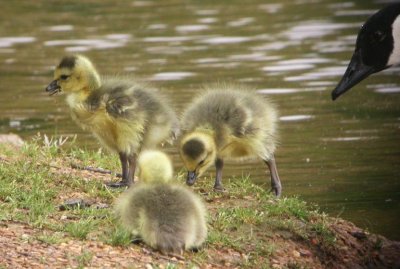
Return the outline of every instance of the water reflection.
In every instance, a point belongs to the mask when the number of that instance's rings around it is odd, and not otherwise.
[[[304,22],[301,22],[300,25],[297,25],[291,28],[287,31],[282,34],[290,40],[296,41],[300,41],[307,40],[313,38],[321,38],[325,36],[334,34],[338,32],[338,30],[346,29],[350,28],[359,27],[361,23],[356,23],[352,24],[348,23],[347,24],[343,23],[333,23],[325,21],[308,21]]]
[[[236,44],[244,42],[247,42],[253,39],[249,38],[250,37],[238,37],[230,36],[232,37],[227,36],[225,37],[214,37],[201,39],[199,42],[204,43],[206,43],[212,45],[231,44]]]
[[[72,31],[74,29],[73,25],[54,25],[56,26],[51,26],[47,28],[49,31],[58,32]]]
[[[282,121],[302,121],[312,119],[316,117],[312,115],[289,115],[287,116],[281,116],[279,119]]]
[[[94,49],[110,49],[122,47],[126,45],[132,36],[128,34],[109,34],[102,38],[90,39],[81,39],[55,40],[45,41],[44,44],[46,46],[61,46],[65,47],[65,50],[69,52],[81,52],[88,51]]]
[[[36,41],[36,38],[34,37],[25,37],[21,36],[23,37],[0,37],[0,48],[6,48],[11,47],[18,44],[30,43]]]
[[[162,73],[158,73],[154,75],[149,79],[155,81],[164,80],[181,80],[195,75],[194,73],[190,72],[164,72]]]

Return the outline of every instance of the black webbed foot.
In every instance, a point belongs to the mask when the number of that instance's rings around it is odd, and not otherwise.
[[[129,183],[126,181],[120,181],[118,182],[108,182],[105,184],[107,187],[114,188],[124,188],[129,187]]]

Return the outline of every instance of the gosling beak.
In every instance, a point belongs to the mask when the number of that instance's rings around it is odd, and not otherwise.
[[[45,90],[47,91],[45,92],[49,92],[49,95],[54,95],[54,94],[59,92],[61,91],[61,87],[58,85],[57,80],[52,81],[48,86],[47,86]]]
[[[363,63],[361,56],[360,50],[355,51],[347,68],[341,80],[334,90],[331,92],[332,100],[337,99],[341,95],[363,80],[370,75],[381,70],[383,70],[372,66],[368,66]]]
[[[195,171],[188,171],[186,182],[187,185],[192,186],[195,182],[197,178],[197,175]]]

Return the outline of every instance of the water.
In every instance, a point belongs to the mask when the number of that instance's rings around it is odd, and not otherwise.
[[[7,2],[2,8],[0,35],[0,133],[15,132],[27,139],[39,132],[49,135],[72,135],[77,133],[79,145],[97,148],[98,144],[89,134],[81,131],[71,120],[63,96],[49,97],[43,90],[52,79],[52,70],[62,56],[69,53],[83,53],[93,60],[102,74],[130,74],[147,80],[173,97],[173,104],[179,112],[205,82],[228,81],[245,83],[257,89],[260,95],[267,95],[274,99],[280,109],[280,145],[276,154],[278,168],[282,181],[284,195],[296,195],[318,205],[333,216],[340,216],[374,232],[382,233],[390,238],[400,240],[400,99],[399,67],[371,77],[333,103],[330,99],[330,93],[342,75],[351,55],[357,31],[367,16],[383,5],[383,1],[331,1],[325,0],[303,1],[193,1],[187,2],[174,0],[152,1],[88,1],[81,3],[24,0]],[[253,180],[261,185],[267,183],[264,164],[258,160],[244,163],[227,163],[224,176],[250,174]],[[177,169],[181,167],[175,148],[171,148]]]

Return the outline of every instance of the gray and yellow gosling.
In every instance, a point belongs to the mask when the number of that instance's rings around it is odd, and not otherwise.
[[[81,55],[65,56],[54,70],[54,80],[47,86],[46,91],[52,95],[63,90],[67,95],[67,103],[70,108],[72,118],[84,129],[92,132],[102,145],[111,150],[118,153],[122,167],[122,181],[110,185],[115,187],[131,185],[134,180],[137,154],[143,149],[153,148],[178,134],[178,121],[165,98],[158,92],[150,88],[123,77],[116,77],[105,79],[101,78],[94,66],[89,59]]]
[[[190,185],[212,165],[216,166],[216,176],[214,190],[223,190],[222,181],[222,171],[225,158],[230,158],[238,159],[260,157],[268,166],[271,176],[271,184],[273,192],[279,197],[281,193],[281,184],[276,167],[274,155],[277,140],[276,127],[278,118],[275,106],[266,99],[251,90],[238,85],[216,85],[206,87],[205,92],[193,100],[183,114],[181,125],[183,136],[180,143],[180,154],[187,171],[187,184]]]
[[[139,156],[138,160],[139,178],[140,182],[123,193],[118,199],[115,206],[115,210],[121,221],[123,226],[131,232],[135,237],[139,237],[147,244],[153,248],[159,250],[163,253],[168,253],[181,254],[183,250],[187,250],[199,248],[207,238],[206,210],[202,200],[187,188],[183,186],[171,182],[172,176],[172,165],[170,159],[163,153],[159,151],[144,151]]]

